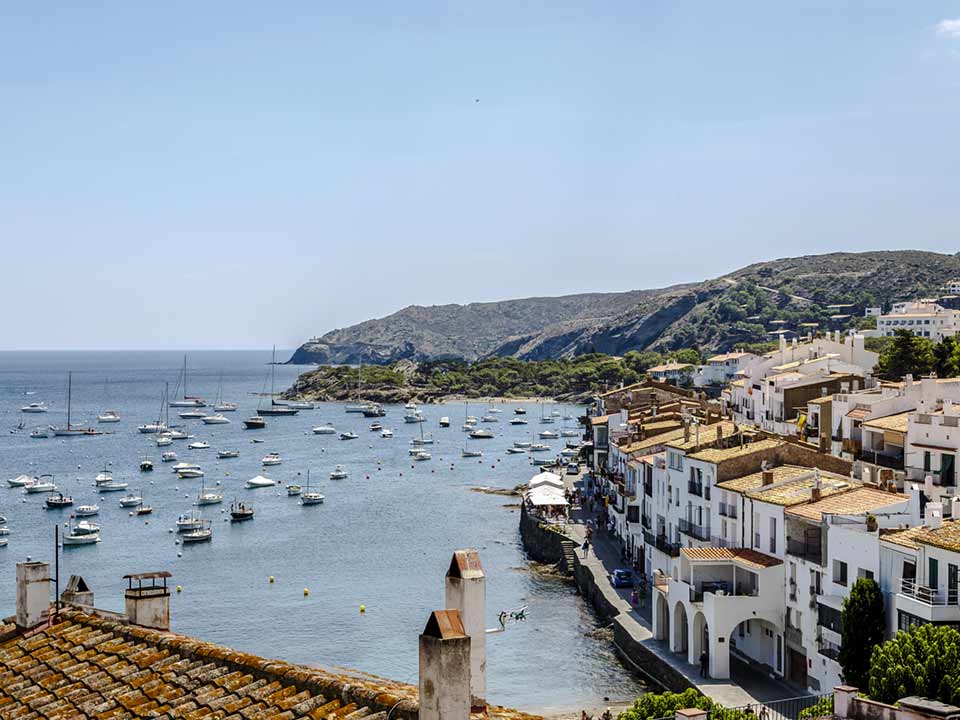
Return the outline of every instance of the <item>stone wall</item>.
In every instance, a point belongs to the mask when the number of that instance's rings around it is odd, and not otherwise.
[[[548,529],[548,525],[544,524],[537,518],[528,512],[525,503],[521,505],[520,526],[520,533],[523,546],[530,558],[538,562],[552,564],[559,563],[563,556],[562,541],[569,539],[555,530]]]

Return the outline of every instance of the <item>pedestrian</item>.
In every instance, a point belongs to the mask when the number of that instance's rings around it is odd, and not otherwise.
[[[700,671],[700,677],[704,677],[704,678],[708,676],[708,655],[705,649],[704,651],[701,652],[699,659]]]
[[[583,558],[587,558],[590,542],[590,541],[585,539],[582,545],[583,553]]]

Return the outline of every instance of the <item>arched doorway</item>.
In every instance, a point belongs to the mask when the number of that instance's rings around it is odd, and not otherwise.
[[[759,665],[771,674],[782,675],[784,662],[781,630],[773,623],[763,618],[751,618],[738,623],[731,632],[729,645],[732,664],[737,661],[746,662],[752,666]]]
[[[686,610],[682,602],[677,602],[674,609],[672,627],[673,632],[672,636],[671,651],[687,655],[689,643],[688,620]]]
[[[670,627],[669,620],[669,607],[667,599],[662,593],[655,590],[653,594],[655,597],[655,612],[654,621],[655,639],[660,640],[668,640]]]
[[[701,653],[705,651],[710,654],[709,633],[709,626],[703,612],[697,612],[694,618],[691,636],[691,651],[689,657],[689,663],[699,665]]]

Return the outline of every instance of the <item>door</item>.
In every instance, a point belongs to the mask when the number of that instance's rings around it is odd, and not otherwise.
[[[947,604],[950,605],[958,605],[958,566],[954,564],[948,564],[948,581]]]
[[[944,486],[953,486],[955,483],[955,455],[946,453],[941,455],[940,484]]]

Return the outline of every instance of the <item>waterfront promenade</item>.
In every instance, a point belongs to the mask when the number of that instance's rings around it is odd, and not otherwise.
[[[634,607],[630,601],[631,589],[615,589],[607,578],[612,570],[625,566],[617,539],[602,530],[593,532],[589,549],[585,558],[581,547],[585,538],[586,520],[596,520],[596,514],[591,515],[584,509],[576,508],[571,511],[571,521],[566,527],[566,533],[577,545],[575,565],[587,567],[597,582],[597,589],[603,596],[606,605],[615,611],[610,625],[617,623],[635,644],[644,646],[705,695],[728,708],[800,696],[806,693],[766,674],[762,668],[731,658],[731,680],[715,680],[699,677],[699,667],[688,664],[685,656],[671,652],[667,642],[654,639],[651,626],[649,588],[639,607]],[[584,490],[585,476],[565,476],[568,487]],[[628,665],[635,663],[619,646],[618,652]],[[644,671],[635,665],[634,670]]]

